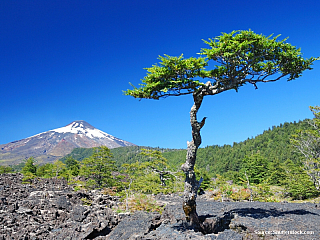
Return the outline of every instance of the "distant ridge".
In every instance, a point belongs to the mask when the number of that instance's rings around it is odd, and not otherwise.
[[[66,126],[41,133],[35,135],[24,139],[5,144],[0,145],[0,164],[16,164],[31,156],[36,158],[40,162],[51,162],[68,154],[75,148],[89,148],[101,146],[107,146],[109,149],[126,146],[137,146],[134,144],[115,137],[94,127],[85,121],[81,120],[77,120],[72,122]]]

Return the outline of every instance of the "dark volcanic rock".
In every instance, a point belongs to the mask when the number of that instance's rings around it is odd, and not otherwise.
[[[185,220],[184,213],[182,209],[182,198],[175,196],[161,196],[159,199],[163,202],[170,201],[163,212],[156,228],[152,228],[150,224],[154,219],[151,214],[140,215],[139,219],[130,216],[126,220],[121,222],[113,231],[117,231],[117,235],[110,234],[106,239],[112,236],[117,236],[117,239],[143,239],[147,240],[174,239],[180,240],[191,239],[197,239],[201,240],[208,239],[226,240],[255,239],[320,239],[320,230],[318,225],[320,220],[320,209],[317,204],[305,203],[300,204],[292,203],[273,203],[251,202],[226,202],[226,203],[210,201],[199,199],[198,204],[198,213],[207,231],[206,235],[194,231]]]
[[[110,196],[101,194],[97,191],[85,192],[74,192],[64,179],[36,179],[30,184],[22,184],[22,174],[0,174],[0,239],[92,239],[99,236],[106,236],[119,223],[119,217],[109,208],[117,203],[118,199]],[[82,199],[86,199],[90,206],[84,205]]]
[[[162,215],[162,223],[159,228],[149,233],[141,239],[236,239],[320,239],[320,230],[318,225],[320,220],[320,209],[318,205],[309,203],[303,203],[299,204],[293,203],[274,203],[252,202],[225,202],[227,203],[199,200],[197,204],[197,211],[205,226],[208,234],[204,235],[191,229],[185,220],[182,208],[182,201],[175,204],[167,205]]]
[[[126,218],[121,222],[119,224],[108,236],[106,239],[110,240],[129,239],[140,239],[151,231],[157,228],[161,223],[160,219],[161,215],[158,213],[148,213],[140,211],[137,211],[139,212],[135,212],[132,216]]]

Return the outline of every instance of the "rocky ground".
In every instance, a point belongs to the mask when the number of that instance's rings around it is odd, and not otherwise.
[[[236,240],[241,239],[320,239],[320,204],[302,203],[304,204],[288,203],[233,202],[217,202],[206,199],[205,195],[199,196],[197,209],[208,234],[204,235],[191,229],[185,220],[182,208],[182,198],[177,195],[158,195],[157,199],[160,204],[166,204],[165,210],[161,214],[157,213],[136,212],[131,214],[116,214],[111,208],[120,203],[117,197],[102,194],[98,191],[85,192],[81,191],[75,192],[63,179],[37,179],[31,184],[22,184],[22,174],[0,174],[0,239],[88,239],[107,239],[111,240],[144,239],[228,239]]]

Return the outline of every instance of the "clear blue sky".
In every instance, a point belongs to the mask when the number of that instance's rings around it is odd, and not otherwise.
[[[147,71],[143,69],[156,63],[159,54],[179,55],[183,52],[186,57],[195,56],[205,44],[201,40],[218,36],[222,32],[253,29],[256,33],[282,35],[282,38],[289,37],[288,42],[301,48],[304,57],[320,57],[320,2],[316,0],[295,1],[289,0],[258,1],[254,0],[212,1],[207,0],[181,1],[150,1],[144,0],[128,1],[93,1],[73,0],[43,1],[11,0],[0,1],[0,144],[22,139],[45,131],[64,126],[75,120],[84,120],[99,129],[124,140],[143,146],[178,148],[186,148],[186,142],[191,139],[191,130],[189,122],[189,112],[192,105],[192,96],[172,97],[160,100],[139,100],[122,94],[122,90],[130,88],[129,81],[137,86]],[[313,117],[307,106],[320,104],[320,60],[314,64],[314,70],[305,72],[302,78],[289,82],[284,80],[274,83],[260,84],[258,91],[252,86],[243,86],[238,93],[230,91],[205,98],[198,117],[208,116],[206,124],[202,131],[203,140],[202,147],[217,144],[222,145],[242,141],[260,134],[268,128],[281,123],[300,120]]]

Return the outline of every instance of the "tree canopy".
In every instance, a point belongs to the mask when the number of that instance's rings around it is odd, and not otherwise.
[[[257,88],[257,82],[269,82],[276,81],[284,77],[289,81],[300,77],[303,71],[311,68],[312,63],[320,58],[312,57],[308,59],[303,59],[300,49],[286,42],[287,38],[277,41],[280,35],[273,37],[271,35],[267,37],[261,34],[257,34],[250,30],[246,31],[234,31],[230,33],[224,33],[220,36],[204,41],[210,48],[202,48],[199,57],[184,58],[183,54],[178,57],[168,56],[170,55],[159,56],[160,62],[147,69],[147,74],[142,80],[141,87],[137,88],[132,85],[134,89],[125,91],[125,95],[130,95],[136,98],[157,99],[163,97],[184,95],[193,93],[201,90],[203,95],[214,95],[223,91],[231,89],[238,90],[239,87],[247,83],[253,84]],[[206,83],[200,82],[201,79],[210,80]],[[209,65],[212,61],[213,65]]]
[[[115,161],[111,158],[113,157],[109,149],[105,146],[101,146],[94,149],[94,152],[91,157],[87,158],[82,161],[82,165],[80,171],[80,175],[88,178],[89,180],[87,182],[88,186],[97,187],[99,188],[104,187],[111,187],[115,185],[116,181],[115,177],[111,174],[117,170],[115,165]]]
[[[122,167],[124,171],[128,177],[127,179],[128,181],[127,185],[129,185],[131,189],[137,191],[141,191],[145,193],[152,193],[156,194],[161,192],[166,193],[174,192],[174,190],[180,187],[179,182],[181,175],[177,172],[173,172],[167,162],[167,159],[163,157],[160,151],[147,149],[142,149],[139,155],[146,156],[149,160],[141,162],[139,161],[129,164],[123,164]]]

